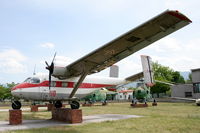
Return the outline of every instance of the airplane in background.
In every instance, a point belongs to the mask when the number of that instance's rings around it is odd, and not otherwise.
[[[11,92],[13,96],[24,99],[31,100],[47,101],[51,101],[55,102],[55,107],[58,108],[62,107],[62,101],[68,101],[72,109],[78,109],[80,105],[78,99],[83,97],[98,89],[111,86],[115,86],[121,84],[129,82],[134,81],[135,75],[129,77],[124,79],[120,78],[101,77],[91,76],[91,74],[99,72],[123,59],[128,56],[134,53],[158,40],[174,32],[191,23],[192,21],[184,15],[177,11],[167,10],[139,26],[131,30],[108,43],[90,53],[74,62],[66,66],[58,66],[54,63],[55,55],[50,65],[46,62],[47,67],[45,68],[49,70],[49,75],[40,75],[42,76],[35,75],[26,79],[23,83],[19,84],[12,88]],[[15,99],[12,103],[12,109],[21,109],[21,102]],[[147,85],[152,85],[153,83],[151,82]]]
[[[199,105],[200,107],[200,98],[198,99],[191,98],[187,98],[175,97],[170,97],[173,99],[183,100],[188,101],[194,101],[198,107]]]

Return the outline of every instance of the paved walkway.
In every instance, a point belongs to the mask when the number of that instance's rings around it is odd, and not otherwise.
[[[30,111],[31,110],[30,107],[28,108],[21,108],[22,111]],[[0,109],[0,112],[7,112],[11,109]],[[37,109],[41,110],[45,110],[46,109],[47,111],[47,107],[40,107]]]
[[[23,120],[23,123],[20,125],[9,125],[9,122],[7,121],[0,121],[0,133],[1,131],[14,130],[20,130],[24,129],[39,128],[47,127],[58,126],[75,125],[80,125],[78,124],[69,124],[61,122],[50,120]],[[83,124],[95,122],[97,122],[110,121],[123,119],[136,118],[143,117],[141,116],[132,115],[128,115],[110,114],[104,114],[100,115],[95,115],[87,116],[83,116],[83,123],[80,124]]]

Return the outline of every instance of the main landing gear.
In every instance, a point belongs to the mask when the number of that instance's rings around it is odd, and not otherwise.
[[[15,109],[20,109],[21,107],[21,102],[19,101],[13,101],[12,104],[12,108]]]
[[[77,101],[70,101],[69,103],[71,107],[71,109],[79,109],[80,105],[81,104]],[[57,108],[61,108],[62,106],[62,102],[60,101],[56,101],[54,104],[55,107]]]
[[[57,108],[61,108],[62,106],[62,102],[60,101],[56,101],[54,104],[55,107]]]
[[[80,105],[81,104],[77,101],[71,101],[70,103],[71,109],[79,109]]]

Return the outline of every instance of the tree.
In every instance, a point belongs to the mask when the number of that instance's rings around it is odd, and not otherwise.
[[[189,72],[188,79],[186,82],[188,83],[192,83],[192,74],[190,73]]]
[[[15,86],[16,85],[13,81],[12,83],[8,83],[5,85],[0,85],[0,100],[2,101],[6,99],[11,99],[12,97],[11,92],[11,88]]]
[[[0,85],[0,101],[2,101],[4,96],[4,92],[5,94],[4,90],[5,90],[3,85]]]
[[[170,82],[175,83],[185,83],[184,79],[180,74],[180,72],[176,71],[175,71],[172,69],[168,67],[164,66],[163,66],[157,62],[154,62],[153,65],[154,76],[155,80],[157,80],[172,83]],[[157,94],[159,97],[159,93],[165,93],[170,90],[170,86],[162,83],[156,83],[156,85],[151,88],[151,93],[157,93]]]
[[[176,71],[172,73],[172,80],[171,81],[175,83],[185,83],[185,82],[184,78],[180,75],[180,72]]]
[[[167,81],[165,82],[170,81],[173,79],[172,72],[173,74],[173,70],[168,67],[164,66],[163,67],[160,63],[159,65],[158,62],[154,62],[153,65],[154,77],[156,80]]]

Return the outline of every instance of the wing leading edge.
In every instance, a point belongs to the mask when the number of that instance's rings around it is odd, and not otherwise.
[[[191,22],[193,22],[180,12],[168,10],[164,12],[146,22],[139,26],[131,30],[115,39],[99,48],[93,51],[87,55],[74,62],[66,67],[64,76],[60,77],[61,78],[68,78],[81,75],[86,71],[90,74],[94,73],[99,72],[130,55],[149,45],[154,42],[174,32],[191,23]]]

